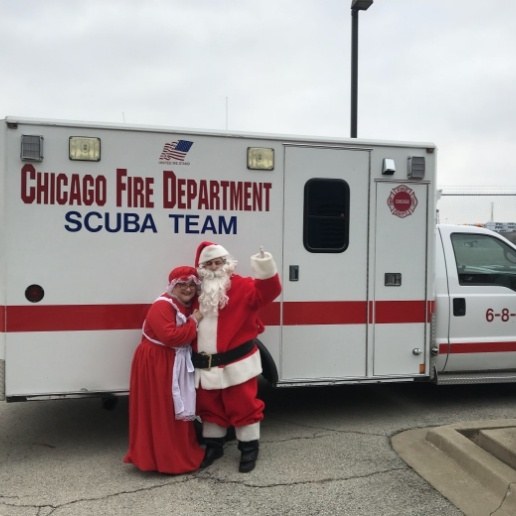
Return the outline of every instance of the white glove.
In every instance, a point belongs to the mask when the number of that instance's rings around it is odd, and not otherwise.
[[[272,277],[277,273],[277,269],[276,264],[273,258],[271,253],[265,251],[261,248],[257,254],[251,256],[251,265],[255,278],[260,279],[267,279]]]

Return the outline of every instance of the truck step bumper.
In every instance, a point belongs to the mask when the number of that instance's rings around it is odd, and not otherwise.
[[[481,372],[468,372],[460,373],[456,372],[452,373],[437,373],[437,384],[441,385],[452,384],[470,384],[493,383],[503,383],[516,382],[516,371],[501,371],[503,372],[496,371],[490,372],[485,371]]]

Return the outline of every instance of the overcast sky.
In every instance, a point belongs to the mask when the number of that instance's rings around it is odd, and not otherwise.
[[[0,119],[7,115],[184,127],[343,137],[350,134],[350,82],[351,0],[0,0]],[[373,5],[359,16],[358,138],[435,142],[438,147],[438,185],[445,191],[516,191],[516,0],[375,0]],[[483,222],[491,220],[516,222],[516,197],[444,198],[439,203],[441,220],[452,222]]]

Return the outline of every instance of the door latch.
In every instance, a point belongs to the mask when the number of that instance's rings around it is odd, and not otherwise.
[[[297,265],[290,265],[289,268],[289,281],[299,281],[299,266]]]

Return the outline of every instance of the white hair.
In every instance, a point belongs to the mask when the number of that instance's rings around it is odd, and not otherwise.
[[[173,280],[166,286],[165,291],[170,295],[172,295],[174,288],[180,283],[194,283],[196,287],[196,294],[199,294],[200,290],[200,283],[201,285],[200,279],[192,274],[188,276],[177,278]]]

